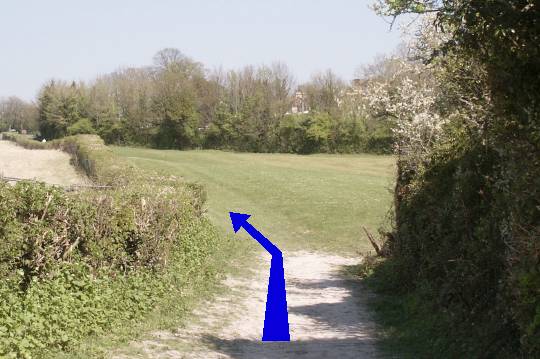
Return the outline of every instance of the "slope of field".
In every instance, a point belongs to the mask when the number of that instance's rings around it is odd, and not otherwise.
[[[77,172],[75,168],[70,163],[70,155],[64,152],[57,150],[29,150],[7,141],[0,141],[0,175],[27,179],[34,179],[51,184],[66,186],[86,183],[89,181],[85,177]]]
[[[363,225],[375,232],[390,208],[394,158],[390,156],[358,155],[306,155],[234,153],[215,151],[165,151],[118,147],[113,151],[132,161],[138,166],[178,176],[202,183],[208,191],[208,214],[217,225],[230,232],[229,211],[252,214],[251,222],[273,241],[288,250],[321,250],[328,252],[355,255],[357,250],[367,250],[371,249],[361,228]]]

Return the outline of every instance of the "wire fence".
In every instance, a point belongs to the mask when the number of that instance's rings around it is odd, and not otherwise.
[[[70,191],[74,191],[78,189],[110,189],[114,188],[113,186],[101,185],[82,185],[78,184],[66,185],[47,183],[48,184],[54,186],[60,187],[66,190]],[[32,182],[45,182],[36,179],[20,178],[14,177],[4,176],[0,174],[0,181],[9,182],[31,181]]]

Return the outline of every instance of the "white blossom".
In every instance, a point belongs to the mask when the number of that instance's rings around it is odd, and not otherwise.
[[[448,117],[441,116],[437,101],[439,97],[439,88],[434,71],[430,66],[424,64],[416,59],[395,57],[388,60],[397,64],[397,70],[388,78],[379,78],[369,81],[365,95],[368,104],[374,116],[386,116],[394,119],[395,150],[402,160],[414,167],[428,161],[430,152],[434,144],[441,138],[443,126],[446,122]],[[425,55],[426,47],[440,46],[442,40],[433,25],[433,19],[426,18],[419,26],[415,35],[410,37],[408,43],[409,52],[416,56]]]

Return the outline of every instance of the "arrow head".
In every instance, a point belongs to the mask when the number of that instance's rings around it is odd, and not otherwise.
[[[229,212],[234,232],[236,233],[247,221],[251,216],[251,215],[239,213],[231,212]]]

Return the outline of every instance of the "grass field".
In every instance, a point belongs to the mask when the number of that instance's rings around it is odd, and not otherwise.
[[[232,234],[228,212],[232,211],[252,214],[250,222],[269,238],[286,250],[321,250],[338,253],[350,254],[371,249],[361,228],[365,226],[374,232],[383,222],[390,207],[394,168],[394,158],[390,156],[360,155],[318,155],[304,156],[284,154],[267,154],[235,153],[216,151],[181,151],[115,147],[114,152],[134,162],[137,166],[183,177],[191,181],[202,183],[208,191],[208,215],[218,226]]]

